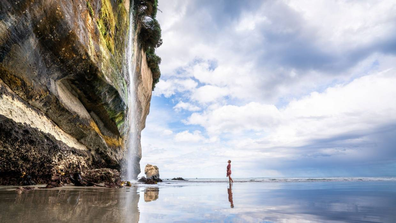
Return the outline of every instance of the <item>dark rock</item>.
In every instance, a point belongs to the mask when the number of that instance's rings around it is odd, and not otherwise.
[[[23,179],[22,185],[36,185],[36,183],[32,180],[30,175],[26,175],[25,179]]]
[[[49,182],[46,187],[46,188],[50,188],[61,187],[63,186],[63,183],[59,181],[51,181],[53,182]]]
[[[122,187],[122,183],[119,171],[114,169],[104,168],[100,169],[96,169],[88,170],[84,172],[82,177],[87,183],[88,181],[88,185],[97,185],[103,182],[105,186],[113,188],[118,187]]]
[[[88,186],[88,183],[82,179],[81,175],[79,174],[81,173],[76,173],[72,175],[70,175],[70,179],[72,183],[76,186]]]
[[[88,166],[84,159],[89,157],[88,151],[82,151],[69,147],[64,143],[55,139],[52,135],[44,133],[25,124],[18,123],[0,114],[1,121],[0,122],[0,184],[5,185],[33,185],[37,183],[44,184],[52,181],[51,177],[58,172],[59,166],[64,166],[66,173],[79,171]],[[59,157],[65,157],[75,162],[72,164],[62,165]],[[0,93],[2,88],[0,83]],[[63,179],[66,181],[69,179]]]
[[[139,178],[138,181],[138,182],[146,184],[157,184],[158,182],[162,182],[162,180],[160,179],[156,179],[156,180],[151,178],[147,178],[143,176],[144,177]]]
[[[157,184],[157,181],[156,181],[152,179],[147,179],[145,183],[146,184]]]
[[[180,177],[175,177],[177,178],[172,178],[172,180],[185,181],[186,181],[184,178]]]
[[[142,176],[142,177],[138,179],[138,183],[139,182],[145,183],[147,181],[146,177]]]

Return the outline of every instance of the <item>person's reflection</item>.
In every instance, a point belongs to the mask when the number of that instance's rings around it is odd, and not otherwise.
[[[230,203],[230,207],[233,208],[234,208],[233,199],[232,189],[232,185],[230,182],[229,187],[227,190],[228,190],[228,199]]]

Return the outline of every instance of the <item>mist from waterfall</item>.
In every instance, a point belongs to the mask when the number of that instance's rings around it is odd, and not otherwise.
[[[136,169],[137,163],[138,144],[138,115],[137,108],[136,85],[135,69],[134,52],[134,36],[135,32],[134,28],[133,7],[134,0],[131,0],[130,13],[130,22],[129,27],[128,40],[126,52],[126,63],[124,69],[128,74],[129,79],[128,98],[128,110],[127,119],[129,126],[127,143],[126,160],[126,165],[123,169],[127,174],[123,174],[126,180],[135,180],[138,174]]]

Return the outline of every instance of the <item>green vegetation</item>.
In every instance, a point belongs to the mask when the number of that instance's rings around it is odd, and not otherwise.
[[[111,121],[108,120],[104,122],[106,126],[111,132],[116,133],[116,127],[121,134],[125,134],[124,129],[125,105],[122,100],[126,101],[127,95],[127,84],[122,72],[124,60],[125,47],[127,39],[126,37],[128,32],[129,22],[128,12],[125,6],[125,0],[86,0],[87,13],[91,16],[93,23],[97,25],[97,29],[90,30],[93,38],[99,33],[99,39],[100,49],[106,51],[101,53],[102,57],[100,68],[102,72],[98,72],[99,77],[97,81],[91,81],[95,87],[95,91],[102,106],[100,111],[96,112],[101,118],[106,117],[105,112]],[[105,80],[110,80],[113,88],[106,87]],[[117,108],[117,105],[122,106]]]
[[[154,88],[156,83],[158,83],[160,78],[161,74],[159,66],[160,62],[161,64],[161,59],[157,54],[156,56],[154,48],[149,48],[146,52],[146,56],[148,65],[150,68],[152,72],[153,78],[153,90]]]
[[[93,19],[94,17],[94,11],[90,3],[90,1],[87,1],[87,7],[89,11],[89,15],[90,14]]]
[[[161,75],[159,65],[161,62],[161,58],[155,54],[155,49],[161,46],[162,42],[161,35],[161,29],[156,17],[158,5],[158,0],[142,0],[135,3],[134,8],[135,13],[136,17],[136,21],[138,21],[140,29],[138,35],[139,40],[142,46],[146,53],[146,57],[148,65],[152,71],[153,77],[153,89],[154,91],[155,84],[159,82],[159,79]]]
[[[109,0],[103,0],[99,15],[99,19],[97,20],[97,24],[100,32],[106,43],[106,45],[109,50],[113,55],[114,53],[114,39],[113,37],[115,33],[115,23],[116,23],[113,12],[112,6]]]

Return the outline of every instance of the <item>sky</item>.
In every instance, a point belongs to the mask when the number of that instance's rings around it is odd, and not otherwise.
[[[221,178],[226,176],[227,161],[232,159],[232,177],[253,177],[381,177],[396,176],[396,2],[392,0],[271,0],[265,1],[257,0],[160,0],[157,18],[161,25],[163,42],[157,53],[162,59],[161,67],[162,76],[153,93],[150,112],[142,136],[142,171],[147,163],[158,166],[162,178],[178,177]]]

